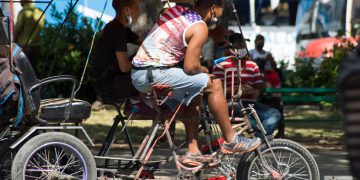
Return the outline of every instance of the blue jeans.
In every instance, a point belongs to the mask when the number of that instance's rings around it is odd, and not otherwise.
[[[280,124],[281,116],[280,112],[276,109],[268,106],[259,102],[249,101],[247,101],[243,100],[242,102],[245,108],[250,104],[254,104],[254,108],[258,114],[259,118],[263,125],[265,130],[266,130],[266,135],[272,135],[273,133],[279,125]],[[260,131],[256,125],[255,120],[251,118],[251,123],[256,132],[255,131],[256,136],[261,137],[262,137],[262,135]],[[234,103],[234,116],[239,118],[240,114],[240,108],[238,105],[238,103]]]

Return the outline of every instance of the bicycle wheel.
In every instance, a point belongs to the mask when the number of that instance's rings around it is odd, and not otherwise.
[[[237,168],[242,155],[240,154],[235,154],[233,155],[225,155],[221,160],[221,164],[219,168],[218,166],[218,171],[227,179],[234,180],[238,178],[236,178],[237,174]]]
[[[96,179],[96,164],[90,151],[82,141],[71,135],[60,132],[49,132],[34,137],[27,142],[20,148],[13,161],[11,172],[12,179],[25,179],[29,180],[36,179],[76,179],[91,180]]]
[[[265,161],[268,165],[283,177],[279,179],[297,179],[320,180],[320,175],[319,170],[316,162],[309,151],[297,143],[289,140],[281,139],[277,139],[270,142],[272,149],[269,149],[266,144],[261,145],[260,150],[263,156]],[[256,152],[252,152],[243,158],[240,162],[238,167],[237,176],[238,179],[274,179],[272,175],[266,170],[260,160],[259,156]],[[276,158],[279,162],[279,165],[276,161],[271,151],[272,150]]]
[[[12,152],[9,148],[9,146],[15,141],[9,140],[5,140],[5,142],[2,142],[0,145],[1,146],[0,153],[0,179],[7,180],[11,180],[11,165],[16,152]]]

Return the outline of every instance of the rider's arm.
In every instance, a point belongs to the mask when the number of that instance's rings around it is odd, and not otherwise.
[[[252,86],[250,85],[243,85],[242,88],[242,96],[251,97],[253,99],[258,99],[262,90],[264,86],[263,84],[256,84]]]
[[[118,32],[116,35],[116,37],[114,37],[115,41],[116,58],[119,66],[120,71],[124,73],[128,73],[131,71],[132,65],[128,57],[127,47],[126,43],[141,44],[143,40],[143,38],[141,38],[129,28],[126,28],[126,30],[122,32]]]
[[[130,43],[140,46],[144,40],[145,39],[141,36],[140,36],[134,32],[128,27],[126,29],[127,32],[126,33],[128,37],[127,38],[127,43]]]
[[[121,71],[121,72],[125,73],[129,73],[130,72],[132,67],[131,63],[128,59],[128,53],[125,51],[126,52],[118,51],[116,52],[116,56],[119,67]]]
[[[186,51],[184,65],[184,69],[185,73],[190,74],[197,74],[208,71],[206,70],[208,69],[200,65],[200,59],[202,47],[205,43],[208,36],[208,29],[206,24],[204,23],[197,23],[188,29],[185,34],[185,38],[188,43],[188,46]]]
[[[145,39],[141,36],[139,36],[139,37],[133,44],[140,46],[144,40]]]

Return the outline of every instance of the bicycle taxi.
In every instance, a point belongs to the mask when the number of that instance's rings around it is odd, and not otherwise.
[[[75,98],[77,92],[81,84],[77,87],[76,78],[69,75],[62,75],[38,80],[29,61],[21,48],[12,44],[11,29],[9,34],[4,41],[8,42],[10,55],[0,59],[0,66],[5,68],[0,73],[0,78],[11,73],[10,88],[7,98],[1,97],[4,101],[0,108],[7,114],[8,119],[2,127],[0,137],[0,179],[86,179],[90,180],[112,178],[156,179],[155,172],[165,163],[175,162],[177,172],[177,179],[201,179],[206,177],[205,172],[216,173],[215,179],[306,179],[315,180],[320,179],[318,167],[313,157],[305,148],[293,141],[282,139],[274,139],[270,136],[265,136],[266,133],[255,111],[252,106],[242,108],[243,117],[230,118],[234,121],[234,128],[246,136],[255,136],[248,117],[253,117],[262,133],[262,144],[254,151],[240,155],[232,154],[224,154],[219,151],[222,140],[221,134],[207,106],[205,100],[201,108],[201,126],[200,131],[204,132],[206,143],[201,149],[203,154],[207,154],[211,159],[192,166],[187,166],[181,163],[180,149],[186,144],[175,145],[169,131],[170,126],[174,123],[183,103],[178,106],[174,112],[170,113],[164,111],[162,106],[171,97],[172,88],[166,85],[154,83],[149,93],[145,95],[144,99],[151,103],[157,113],[153,117],[152,125],[139,147],[135,149],[126,124],[136,116],[136,109],[126,118],[121,111],[121,106],[125,100],[104,99],[105,103],[113,105],[119,114],[114,118],[113,124],[97,155],[93,155],[87,146],[76,136],[69,134],[67,130],[81,131],[90,146],[94,146],[90,137],[84,128],[80,124],[91,116],[91,107],[89,103]],[[72,84],[70,98],[40,99],[41,88],[51,83],[69,80]],[[129,146],[131,158],[108,156],[110,150],[119,132],[124,132]],[[151,158],[158,142],[165,137],[167,141],[171,155],[163,159],[157,159]],[[218,63],[226,59],[233,58],[242,61],[238,56],[220,58],[213,62]],[[240,64],[239,62],[237,68],[228,74],[234,77],[234,73],[239,73]],[[186,0],[179,0],[176,2],[189,2]],[[17,112],[9,112],[15,108]]]

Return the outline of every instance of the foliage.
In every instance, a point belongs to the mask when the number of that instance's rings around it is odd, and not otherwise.
[[[70,13],[67,21],[59,32],[60,27],[68,12],[70,4],[63,12],[58,12],[55,6],[51,6],[51,18],[54,19],[55,23],[46,22],[44,32],[42,33],[42,37],[45,44],[42,48],[43,54],[46,54],[44,61],[40,62],[37,67],[38,73],[43,78],[56,75],[63,75],[67,74],[75,76],[79,80],[80,80],[89,50],[96,22],[80,16],[75,12]],[[81,88],[76,97],[88,100],[93,100],[95,97],[92,86],[91,72],[88,71],[91,69],[91,60]],[[64,86],[60,86],[52,87],[50,91],[51,95],[60,96],[71,88]]]
[[[69,16],[67,22],[63,27],[59,34],[58,32],[71,4],[69,4],[64,11],[58,11],[54,5],[50,9],[50,18],[54,20],[54,23],[46,22],[44,32],[42,33],[42,37],[44,44],[42,51],[45,56],[43,59],[47,59],[38,63],[37,71],[41,78],[57,75],[69,74],[74,76],[79,80],[80,80],[89,50],[93,34],[98,21],[91,20],[81,16],[77,13],[73,11]],[[140,2],[141,7],[141,11],[139,19],[132,27],[133,30],[143,36],[145,36],[156,20],[161,7],[161,1],[157,0],[149,0],[145,2]],[[95,100],[95,93],[92,86],[93,80],[91,70],[91,59],[84,78],[83,84],[77,96],[79,98],[90,101]],[[65,92],[69,91],[69,86],[61,86],[57,87],[50,87],[50,92],[48,96],[64,96]],[[103,22],[100,27],[103,27]]]
[[[354,48],[354,45],[350,43],[345,43],[345,45],[334,45],[333,56],[323,58],[321,64],[318,66],[315,65],[318,59],[296,59],[296,69],[293,71],[286,71],[286,66],[283,66],[283,70],[285,75],[283,81],[283,86],[286,87],[309,87],[309,88],[313,87],[334,88],[336,83],[336,81],[339,71],[339,65],[342,60],[346,60],[347,56],[351,53]]]

